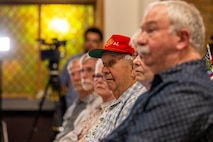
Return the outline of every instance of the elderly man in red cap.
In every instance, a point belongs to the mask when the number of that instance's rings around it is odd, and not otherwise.
[[[102,139],[108,135],[114,129],[121,124],[121,123],[128,115],[138,96],[142,94],[146,91],[145,87],[137,81],[133,69],[133,60],[134,48],[130,46],[129,41],[130,43],[130,38],[122,35],[112,35],[108,40],[103,49],[95,49],[90,51],[89,54],[92,57],[97,58],[101,58],[103,62],[104,66],[102,72],[109,88],[113,93],[116,99],[105,111],[100,117],[96,123],[90,130],[85,137],[85,142],[93,142],[98,141]]]

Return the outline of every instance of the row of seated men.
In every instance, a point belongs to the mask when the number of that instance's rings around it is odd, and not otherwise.
[[[70,79],[74,88],[79,93],[79,98],[69,107],[64,115],[63,130],[56,136],[55,141],[63,142],[68,141],[98,141],[107,135],[126,118],[138,96],[151,87],[149,82],[153,79],[153,74],[149,68],[143,63],[141,57],[138,55],[136,50],[130,44],[130,38],[122,35],[112,35],[106,44],[109,50],[103,54],[107,61],[103,64],[102,60],[97,57],[92,57],[87,53],[70,61],[68,65],[67,69],[70,74]],[[112,81],[115,80],[115,83]]]
[[[205,32],[205,28],[199,11],[193,6],[183,1],[175,0],[177,1],[160,1],[154,2],[149,5],[141,23],[141,30],[131,38],[119,34],[115,34],[110,37],[102,49],[93,49],[79,58],[73,59],[69,64],[68,69],[70,73],[70,78],[74,86],[80,97],[69,107],[64,116],[63,129],[55,138],[55,142],[94,142],[98,141],[105,142],[137,142],[141,141],[146,142],[213,142],[213,85],[207,72],[206,65],[201,56],[202,47],[204,42]]]

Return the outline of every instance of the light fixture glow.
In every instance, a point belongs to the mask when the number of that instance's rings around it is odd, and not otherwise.
[[[50,23],[49,27],[52,29],[53,29],[60,32],[65,33],[68,31],[69,27],[69,25],[66,19],[64,19],[54,18]]]
[[[10,47],[10,39],[7,37],[0,37],[0,51],[9,51]]]

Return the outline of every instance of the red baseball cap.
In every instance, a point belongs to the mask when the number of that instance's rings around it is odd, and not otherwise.
[[[112,35],[108,40],[103,49],[94,49],[90,51],[89,50],[89,54],[91,57],[100,58],[101,58],[104,51],[110,51],[120,53],[124,53],[132,55],[135,51],[133,47],[129,44],[130,40],[130,38],[126,36],[120,35]]]

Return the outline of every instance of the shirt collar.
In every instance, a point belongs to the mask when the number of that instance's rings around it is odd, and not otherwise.
[[[117,100],[115,100],[111,103],[111,107],[113,107],[119,104],[119,103],[123,103],[131,97],[132,94],[133,96],[133,92],[134,92],[139,89],[145,88],[141,83],[137,82],[134,83],[134,84],[125,91],[124,92]]]
[[[179,64],[158,74],[155,75],[153,81],[152,80],[152,85],[150,90],[151,90],[160,84],[165,81],[173,81],[176,77],[180,78],[180,72],[182,72],[181,74],[183,75],[187,73],[185,72],[196,71],[197,68],[201,68],[207,72],[205,61],[201,60],[193,60],[191,61],[185,62],[181,64]]]

